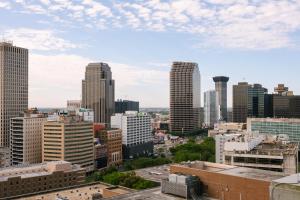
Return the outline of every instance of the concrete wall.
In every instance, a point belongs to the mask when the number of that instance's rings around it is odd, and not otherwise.
[[[207,171],[198,169],[181,166],[172,165],[170,168],[170,173],[179,173],[187,175],[193,175],[198,176],[200,180],[204,186],[204,193],[208,194],[208,196],[214,198],[222,200],[257,200],[255,199],[264,200],[269,200],[269,191],[270,181],[263,181],[234,176],[212,172]]]

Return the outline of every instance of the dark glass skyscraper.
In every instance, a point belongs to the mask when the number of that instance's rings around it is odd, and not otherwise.
[[[197,63],[183,62],[174,62],[170,74],[170,126],[171,132],[187,132],[195,130],[201,127],[200,118],[201,97],[200,90],[200,74],[199,69]]]
[[[247,119],[247,117],[264,117],[265,115],[265,106],[264,108],[265,100],[265,95],[268,91],[259,84],[250,85],[246,82],[241,82],[237,84],[239,85],[234,85],[233,88],[233,121],[236,122],[245,123]]]
[[[125,113],[127,111],[135,111],[139,112],[139,102],[135,101],[123,100],[117,100],[115,103],[115,113]]]
[[[229,81],[229,77],[221,76],[216,76],[218,77],[214,77],[213,79],[215,83],[216,99],[216,103],[217,109],[216,107],[217,114],[216,112],[217,120],[226,121],[227,121],[227,82]]]

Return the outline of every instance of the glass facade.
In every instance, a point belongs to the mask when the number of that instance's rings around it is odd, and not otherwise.
[[[271,119],[265,118],[267,119],[248,119],[248,123],[247,123],[249,131],[259,131],[259,133],[272,134],[277,135],[281,134],[285,134],[288,135],[291,142],[300,142],[300,120],[294,119]]]

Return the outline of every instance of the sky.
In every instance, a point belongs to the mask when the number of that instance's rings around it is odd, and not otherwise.
[[[173,61],[189,61],[198,63],[201,75],[201,88],[202,92],[213,89],[214,85],[211,77],[219,75],[229,76],[230,80],[228,84],[228,103],[231,108],[232,96],[232,85],[242,81],[261,84],[272,92],[277,83],[284,83],[297,94],[300,94],[300,0],[144,0],[134,0],[130,1],[120,0],[0,0],[0,40],[12,40],[14,45],[29,48],[29,101],[30,107],[65,107],[67,99],[81,99],[81,81],[84,77],[85,66],[90,62],[106,62],[110,65],[116,84],[115,93],[117,99],[127,99],[140,101],[140,107],[169,107],[169,71]]]

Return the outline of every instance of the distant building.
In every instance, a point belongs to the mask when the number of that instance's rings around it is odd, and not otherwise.
[[[215,83],[216,99],[216,111],[218,119],[216,120],[227,121],[227,82],[229,81],[229,77],[221,76],[216,76],[218,77],[214,77],[213,79]]]
[[[81,109],[77,109],[76,111],[76,115],[80,115],[79,116],[83,117],[83,121],[94,122],[94,111],[91,109],[79,108]]]
[[[13,46],[12,42],[0,42],[0,117],[1,121],[0,126],[0,147],[9,147],[10,143],[10,119],[16,117],[20,116],[24,111],[28,109],[28,49],[23,48],[19,47]]]
[[[87,67],[86,66],[85,78],[82,82],[82,107],[84,108],[93,109],[95,117],[95,122],[99,123],[103,123],[110,124],[110,118],[113,114],[115,110],[115,82],[112,78],[112,73],[110,68],[108,64],[104,63],[89,63]]]
[[[135,101],[125,100],[123,100],[120,99],[115,102],[115,113],[125,113],[127,111],[135,111],[139,112],[139,102]]]
[[[104,130],[100,131],[99,136],[96,138],[99,138],[101,143],[106,145],[107,151],[107,166],[118,166],[122,164],[123,157],[122,152],[122,130],[120,129],[113,129],[109,130]]]
[[[10,165],[10,149],[6,147],[0,147],[0,169],[5,167],[9,167]]]
[[[228,108],[227,111],[227,122],[230,122],[228,123],[233,122],[233,109],[232,108]]]
[[[245,132],[247,127],[246,124],[247,123],[217,123],[214,128],[213,130],[209,130],[208,132],[208,136],[210,137],[214,137],[215,135],[224,134],[232,134],[241,133]]]
[[[256,199],[263,200],[270,200],[270,192],[269,188],[272,181],[283,177],[282,173],[257,169],[234,166],[227,165],[207,162],[196,161],[192,162],[170,165],[170,173],[175,174],[188,176],[189,175],[198,177],[202,184],[202,190],[203,196],[215,199],[234,200],[239,200],[243,199],[252,200]],[[183,190],[182,186],[180,189]]]
[[[68,100],[67,103],[67,110],[70,111],[75,111],[81,108],[82,104],[81,100]]]
[[[42,132],[43,128],[43,123],[47,121],[46,115],[42,114],[26,114],[22,117],[11,118],[10,133],[10,143],[11,161],[11,165],[29,164],[42,163],[42,140],[43,136]]]
[[[55,121],[48,121],[43,124],[43,148],[42,161],[45,162],[51,161],[64,160],[72,163],[73,164],[78,164],[88,172],[94,170],[94,153],[93,130],[93,126],[92,122],[83,121],[82,117],[78,116],[61,116],[59,120]]]
[[[59,161],[55,162],[49,162],[41,164],[29,165],[20,166],[16,167],[5,168],[0,170],[0,199],[8,199],[15,198],[21,195],[30,194],[37,194],[42,192],[51,191],[64,188],[83,184],[85,180],[85,171],[77,165],[71,165],[71,163],[64,161]]]
[[[170,132],[188,132],[201,128],[201,123],[199,118],[200,113],[201,101],[200,73],[197,63],[182,62],[173,62],[172,67],[170,74]]]
[[[299,135],[300,127],[300,119],[276,118],[248,118],[247,121],[247,129],[248,131],[257,132],[264,134],[280,135],[284,134],[288,135],[290,141],[293,142],[300,142],[300,133]]]
[[[216,98],[216,92],[213,90],[209,91],[206,91],[204,94],[204,122],[206,126],[213,127],[216,122],[217,122],[217,118],[216,113],[217,115],[216,107],[217,109]]]
[[[224,145],[223,160],[223,164],[246,167],[268,170],[272,171],[281,172],[284,174],[293,174],[297,172],[298,160],[298,145],[295,143],[287,143],[286,141],[282,141],[276,136],[272,136],[264,135],[260,134],[255,136],[255,134],[251,135],[242,135],[230,138],[228,138]]]
[[[250,85],[246,82],[241,82],[243,83],[238,83],[238,85],[234,85],[233,88],[233,122],[238,122],[245,123],[247,119],[247,117],[264,117],[265,115],[264,111],[265,107],[264,106],[265,100],[264,96],[267,92],[268,91],[259,84]]]
[[[151,120],[150,116],[145,113],[138,113],[134,111],[128,111],[124,114],[116,114],[111,117],[111,128],[117,128],[122,130],[123,155],[125,159],[148,155],[153,155],[153,138],[151,126]]]

